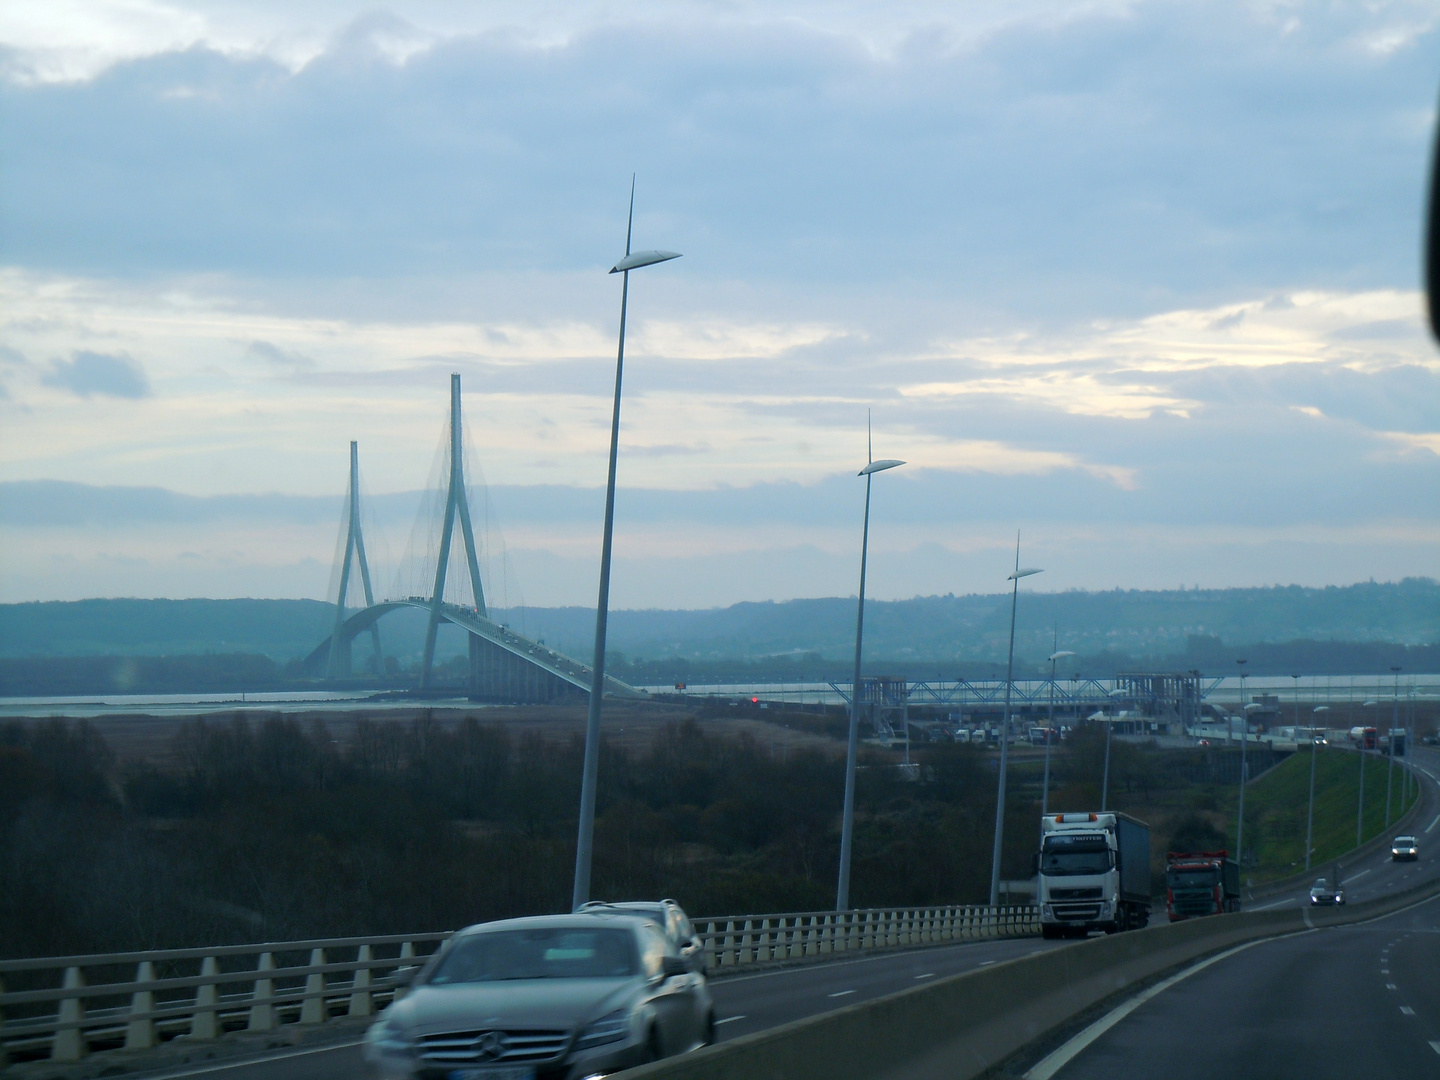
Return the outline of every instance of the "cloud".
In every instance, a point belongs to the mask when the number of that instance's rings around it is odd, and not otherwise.
[[[280,368],[303,370],[313,369],[316,365],[314,360],[300,353],[282,349],[270,342],[261,340],[251,340],[246,347],[246,355],[253,358]]]
[[[466,431],[524,550],[564,555],[568,583],[593,575],[594,491],[604,482],[620,283],[605,273],[622,249],[629,176],[639,171],[634,243],[687,255],[632,279],[621,451],[622,508],[648,558],[703,559],[707,543],[762,553],[696,598],[749,589],[766,552],[825,550],[848,566],[867,409],[874,412],[875,453],[912,463],[876,486],[877,524],[957,554],[916,560],[917,591],[946,591],[963,556],[1023,523],[1028,537],[1086,534],[1105,567],[1182,565],[1172,579],[1268,580],[1279,543],[1295,566],[1354,579],[1416,569],[1440,467],[1434,449],[1440,365],[1422,327],[1415,263],[1440,48],[1440,11],[1425,2],[1363,5],[1024,0],[912,6],[643,2],[617,10],[600,0],[462,5],[403,0],[355,21],[351,5],[188,0],[131,11],[121,0],[0,8],[0,96],[9,152],[0,177],[0,337],[23,358],[2,365],[0,477],[234,496],[270,488],[326,506],[340,497],[351,438],[372,491],[414,492],[436,460],[452,370],[464,375]],[[302,525],[257,506],[249,543],[295,542],[323,562],[334,539],[330,515]],[[118,362],[147,399],[115,410]],[[1347,549],[1356,515],[1387,524]],[[183,550],[205,551],[199,525]]]
[[[133,399],[143,398],[150,394],[150,387],[143,367],[127,355],[110,355],[88,351],[76,351],[70,361],[58,359],[52,361],[48,372],[41,377],[42,384],[66,390],[79,397],[87,398],[93,395]]]
[[[656,3],[624,25],[591,11],[545,41],[497,28],[532,18],[509,6],[486,29],[401,33],[373,22],[330,36],[302,65],[231,45],[235,36],[176,23],[175,44],[69,85],[7,83],[0,91],[11,144],[0,199],[10,258],[68,274],[229,273],[304,279],[470,274],[503,267],[508,275],[598,272],[614,261],[623,227],[625,179],[639,168],[637,239],[687,252],[684,268],[645,279],[647,294],[691,298],[711,297],[728,282],[747,282],[756,308],[790,308],[792,325],[850,324],[858,304],[909,318],[917,302],[1063,322],[1101,306],[1130,314],[1308,285],[1352,288],[1411,286],[1440,31],[1418,6],[1336,11],[1301,3],[1292,28],[1249,3],[1085,5],[1074,14],[962,17],[900,18],[901,38],[873,47],[881,19],[789,18],[750,7],[741,19]],[[1378,52],[1361,44],[1383,29],[1396,44]]]

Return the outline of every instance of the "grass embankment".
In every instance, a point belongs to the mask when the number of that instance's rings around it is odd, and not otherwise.
[[[1245,818],[1245,876],[1255,883],[1287,877],[1303,869],[1310,772],[1310,752],[1301,750],[1247,786]],[[1322,747],[1315,756],[1315,799],[1311,866],[1317,873],[1355,847],[1362,756],[1353,751]],[[1364,754],[1364,805],[1362,843],[1386,832],[1419,797],[1413,778],[1407,786],[1397,762],[1390,794],[1390,827],[1386,823],[1388,757]],[[1236,831],[1232,820],[1227,829],[1233,846]]]

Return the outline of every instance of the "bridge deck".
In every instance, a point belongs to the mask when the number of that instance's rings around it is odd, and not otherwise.
[[[440,618],[454,625],[556,678],[588,694],[591,688],[592,668],[493,621],[474,609],[446,603],[440,607]],[[429,612],[431,604],[422,598],[408,598],[403,600],[385,601],[358,610],[346,618],[341,629],[342,640],[349,642],[388,612],[409,607]],[[605,679],[605,692],[609,695],[626,698],[644,698],[646,693],[608,675]],[[327,657],[333,640],[328,636],[305,658],[306,670],[316,670]]]

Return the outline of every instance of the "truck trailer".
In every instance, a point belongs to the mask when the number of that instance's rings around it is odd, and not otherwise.
[[[1041,825],[1042,842],[1038,860],[1037,902],[1040,908],[1042,935],[1046,938],[1084,936],[1093,929],[1108,933],[1144,927],[1148,923],[1151,895],[1149,828],[1146,824],[1119,812],[1087,812],[1044,815]]]
[[[1239,911],[1241,907],[1238,863],[1223,850],[1214,852],[1167,852],[1166,895],[1168,918],[1172,922],[1191,918]]]

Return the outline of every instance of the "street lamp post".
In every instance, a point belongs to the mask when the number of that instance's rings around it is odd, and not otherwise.
[[[866,486],[859,593],[858,597],[855,654],[846,760],[846,769],[836,907],[837,912],[849,910],[850,875],[852,858],[854,793],[858,742],[864,603],[868,546],[868,526],[872,478],[874,474],[906,463],[893,459],[873,460],[867,429],[867,466],[857,474],[865,478]]]
[[[600,726],[602,705],[616,479],[625,333],[628,301],[628,276],[630,271],[679,257],[679,253],[655,250],[632,253],[634,177],[632,183],[625,255],[609,272],[622,274],[622,296],[603,534],[592,676],[588,710],[575,869],[571,907],[576,910],[589,899],[591,876]]]
[[[1048,812],[1048,783],[1050,771],[1051,744],[1055,736],[1054,706],[1055,692],[1056,665],[1059,659],[1075,656],[1074,651],[1056,651],[1049,657],[1052,667],[1050,684],[1048,726],[1042,787],[1042,817]],[[1058,632],[1056,638],[1058,644]]]
[[[1300,715],[1299,711],[1298,680],[1300,676],[1297,674],[1292,674],[1293,699],[1294,715],[1294,724],[1298,733]]]
[[[996,819],[993,848],[989,903],[992,908],[998,906],[1000,868],[1003,840],[1011,701],[1013,682],[1013,662],[1016,614],[1018,599],[1018,582],[1022,578],[1043,572],[1035,568],[1021,569],[1019,565],[1019,534],[1017,530],[1017,539],[1014,571],[1008,578],[1012,583],[1012,609],[1011,613],[1004,710],[1001,737]]]
[[[1312,754],[1310,766],[1309,798],[1308,803],[1305,865],[1307,873],[1310,869],[1312,849],[1313,825],[1313,814],[1315,783],[1316,763],[1318,740],[1314,732],[1315,722],[1314,717],[1318,717],[1323,713],[1328,713],[1329,709],[1328,705],[1322,705],[1315,708],[1312,713],[1312,722],[1310,735],[1312,746]]]
[[[1358,754],[1360,761],[1359,794],[1359,803],[1357,811],[1357,837],[1356,846],[1359,847],[1362,842],[1363,824],[1364,788],[1366,757],[1365,737],[1363,731],[1361,737],[1358,748]],[[1362,704],[1362,709],[1376,706],[1378,701],[1368,700]],[[1362,722],[1368,715],[1362,712]]]
[[[1113,720],[1103,708],[1100,714],[1105,725],[1106,735],[1102,779],[1102,788],[1101,811],[1106,811],[1108,807],[1108,779],[1110,767],[1112,733],[1113,733]],[[1121,688],[1117,687],[1109,692],[1108,696],[1113,700],[1121,696],[1123,692]]]
[[[1240,698],[1241,702],[1240,717],[1241,726],[1240,735],[1241,760],[1240,765],[1238,818],[1237,823],[1236,858],[1237,865],[1242,865],[1245,786],[1247,769],[1248,715],[1245,699],[1245,669],[1246,659],[1236,660],[1240,673]]]
[[[1389,732],[1389,739],[1387,773],[1386,818],[1387,830],[1391,821],[1391,804],[1395,755],[1395,731],[1398,721],[1398,675],[1401,669],[1398,665],[1390,667],[1394,675],[1394,684],[1392,714],[1392,721]]]

